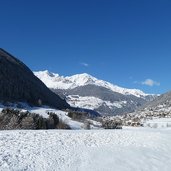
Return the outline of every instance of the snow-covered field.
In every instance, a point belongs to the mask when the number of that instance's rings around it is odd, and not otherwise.
[[[88,130],[90,131],[82,130],[49,130],[29,131],[25,130],[7,131],[0,131],[0,171],[21,171],[25,170],[32,171],[61,171],[59,170],[68,171],[162,171],[171,171],[171,129],[167,128],[163,129],[141,128],[125,128],[122,130]]]
[[[155,119],[149,120],[144,123],[145,128],[146,127],[157,128],[162,128],[171,127],[171,118],[157,118]]]

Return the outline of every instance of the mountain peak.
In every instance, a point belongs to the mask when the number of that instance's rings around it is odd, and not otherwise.
[[[87,73],[83,73],[79,74],[72,75],[74,76],[87,77],[93,77],[93,76]]]
[[[76,85],[81,86],[88,84],[93,84],[97,79],[94,77],[86,73],[81,73],[83,74],[77,74],[69,77],[65,77],[75,83]]]
[[[87,73],[80,73],[82,74],[77,74],[70,76],[65,77],[68,78],[78,78],[87,79],[98,80],[96,78],[91,75]]]
[[[38,71],[45,75],[47,75],[51,77],[59,76],[59,75],[54,73],[47,70],[43,70],[45,71]]]

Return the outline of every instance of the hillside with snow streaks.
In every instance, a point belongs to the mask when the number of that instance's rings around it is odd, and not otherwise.
[[[110,108],[116,107],[117,108],[121,108],[128,102],[124,101],[116,102],[112,103],[109,101],[104,101],[99,98],[91,97],[92,96],[84,97],[83,97],[75,95],[68,95],[66,101],[67,99],[67,101],[71,106],[76,107],[85,108],[93,110],[100,107],[101,105],[105,105],[109,107]]]

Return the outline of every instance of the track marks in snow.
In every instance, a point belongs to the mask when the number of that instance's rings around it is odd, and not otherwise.
[[[170,166],[167,162],[171,161],[171,149],[170,145],[171,139],[171,130],[165,131],[159,131],[151,129],[138,130],[134,129],[132,130],[92,130],[88,131],[84,130],[73,131],[51,130],[29,131],[22,130],[16,131],[0,131],[0,170],[7,171],[13,171],[24,170],[31,171],[35,170],[37,171],[48,170],[55,171],[66,170],[71,171],[98,170],[104,170],[116,168],[119,170],[149,170],[147,169],[157,170],[162,167],[166,171]],[[148,168],[143,169],[145,163]]]

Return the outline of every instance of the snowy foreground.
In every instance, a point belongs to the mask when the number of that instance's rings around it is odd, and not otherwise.
[[[169,128],[162,129],[142,128],[125,128],[122,130],[58,130],[51,130],[29,131],[20,130],[12,131],[0,131],[0,171],[21,171],[25,170],[34,171],[57,171],[61,170],[66,171],[137,171],[171,171],[171,129]]]

